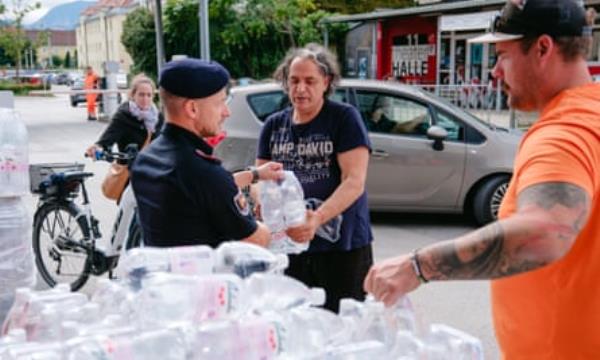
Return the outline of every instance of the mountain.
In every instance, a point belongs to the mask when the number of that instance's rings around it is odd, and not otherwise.
[[[74,30],[79,23],[80,13],[85,9],[95,3],[94,1],[76,1],[56,6],[52,8],[41,18],[32,24],[26,26],[27,29],[40,30],[44,29],[61,30]]]

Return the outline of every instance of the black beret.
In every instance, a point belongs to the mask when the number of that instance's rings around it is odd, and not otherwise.
[[[192,58],[186,58],[169,62],[164,65],[160,72],[159,81],[159,86],[172,94],[177,96],[191,99],[208,97],[222,90],[229,82],[230,76],[227,70],[220,64],[214,61],[208,61]]]

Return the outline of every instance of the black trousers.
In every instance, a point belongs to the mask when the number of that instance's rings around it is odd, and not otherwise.
[[[353,298],[362,301],[366,295],[363,289],[363,281],[373,263],[371,243],[364,247],[346,251],[333,252],[305,253],[289,256],[289,266],[285,274],[299,280],[310,287],[319,287],[324,289],[326,293],[326,301],[324,308],[337,313],[339,309],[339,301],[343,298]]]

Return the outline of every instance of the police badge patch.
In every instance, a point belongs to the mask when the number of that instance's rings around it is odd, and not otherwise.
[[[236,207],[239,212],[244,216],[248,216],[250,212],[250,210],[248,202],[244,194],[240,191],[238,191],[238,194],[233,198],[235,207]]]

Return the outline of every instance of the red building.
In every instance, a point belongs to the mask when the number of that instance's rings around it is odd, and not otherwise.
[[[330,17],[323,21],[324,25],[343,22],[350,24],[350,30],[347,34],[345,57],[343,61],[344,76],[349,77],[385,79],[394,78],[405,83],[433,84],[486,83],[491,80],[490,72],[495,62],[495,50],[493,44],[468,44],[467,39],[480,35],[488,29],[491,21],[505,3],[505,0],[475,0],[457,1],[421,0],[428,5],[399,9],[389,9],[360,14]],[[600,22],[597,18],[593,31],[593,47],[589,60],[591,74],[600,74]],[[586,0],[584,5],[600,10],[600,0]]]

